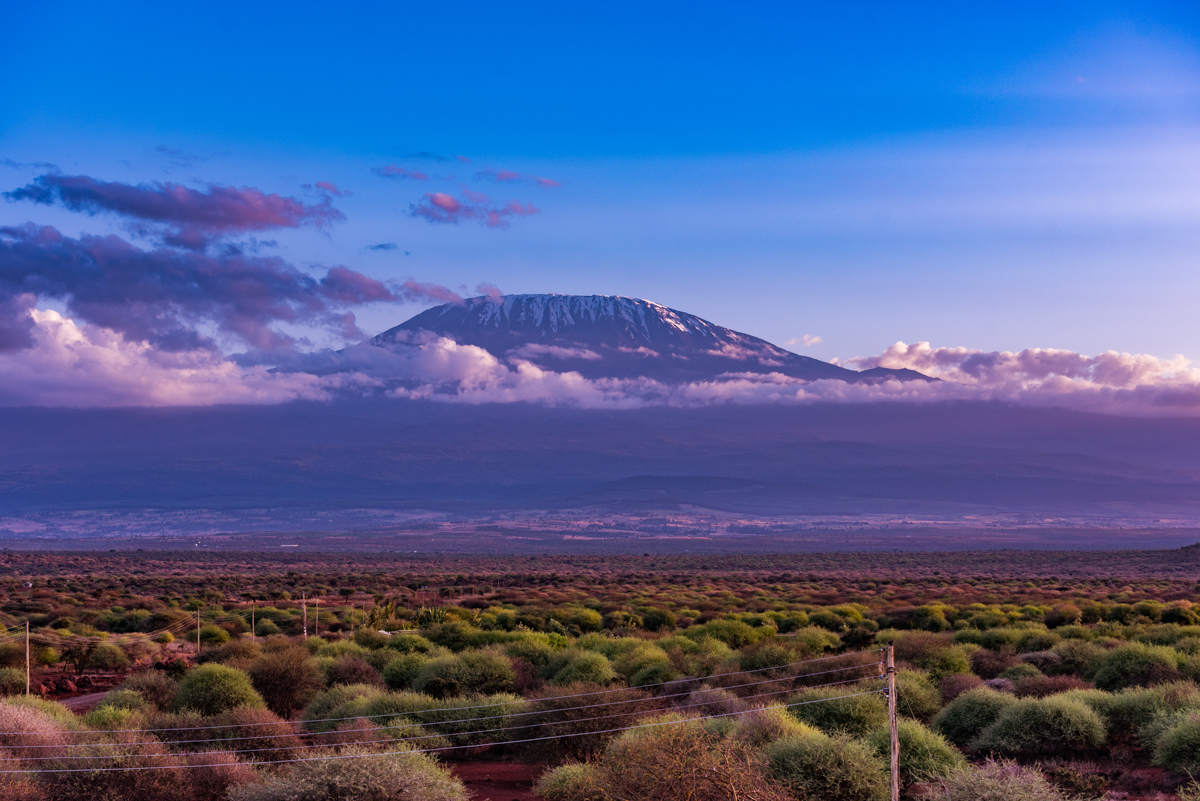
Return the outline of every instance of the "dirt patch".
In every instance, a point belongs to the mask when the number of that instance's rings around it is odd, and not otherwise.
[[[445,763],[447,767],[459,778],[473,795],[474,801],[538,801],[532,790],[535,781],[545,769],[545,765],[514,762],[472,761],[468,762]]]
[[[96,706],[104,697],[108,693],[104,692],[95,692],[76,696],[58,699],[59,703],[76,713],[80,715],[85,714]]]

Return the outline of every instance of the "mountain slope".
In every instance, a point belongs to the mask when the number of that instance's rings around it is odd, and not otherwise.
[[[381,346],[410,341],[424,331],[486,349],[498,358],[527,360],[547,369],[576,371],[589,378],[627,378],[644,376],[668,383],[713,379],[727,374],[772,372],[806,380],[833,379],[856,383],[889,380],[932,380],[914,371],[877,368],[862,373],[784,350],[762,339],[719,326],[701,318],[645,300],[616,296],[531,295],[483,296],[431,308],[376,337],[371,343]]]

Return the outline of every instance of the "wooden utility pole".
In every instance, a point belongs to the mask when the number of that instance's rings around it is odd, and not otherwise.
[[[25,650],[26,672],[26,695],[30,696],[30,626],[28,621],[25,622]]]
[[[302,593],[303,631],[303,635],[306,640],[308,635],[307,628],[307,618],[306,597],[306,593]]]
[[[894,643],[890,640],[886,647],[886,670],[887,692],[890,739],[890,795],[891,801],[899,801],[900,778],[899,765],[899,748],[898,727],[896,707],[896,672],[894,660]]]

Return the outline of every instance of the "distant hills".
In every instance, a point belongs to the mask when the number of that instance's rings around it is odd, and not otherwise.
[[[777,373],[803,380],[831,379],[857,383],[891,380],[935,380],[912,370],[877,368],[860,372],[788,351],[760,338],[723,327],[696,316],[641,299],[618,296],[587,295],[527,294],[476,297],[431,308],[374,338],[370,343],[381,348],[409,342],[423,331],[479,347],[504,360],[521,359],[555,371],[576,371],[588,379],[646,377],[667,384],[716,379],[727,375]]]

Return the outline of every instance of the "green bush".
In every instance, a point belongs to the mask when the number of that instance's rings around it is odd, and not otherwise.
[[[305,706],[325,687],[324,677],[316,662],[303,647],[290,645],[282,648],[275,648],[265,653],[249,666],[248,672],[255,689],[262,697],[270,710],[281,717],[291,717],[294,711]]]
[[[798,738],[818,734],[818,730],[797,720],[780,707],[765,707],[734,716],[709,719],[715,721],[728,721],[731,725],[729,736],[744,743],[751,748],[757,749],[784,738]]]
[[[151,711],[153,707],[140,693],[125,689],[113,689],[107,693],[97,706],[97,708],[104,707],[136,711]]]
[[[1075,675],[1085,677],[1093,674],[1096,665],[1105,653],[1103,649],[1092,643],[1081,639],[1065,639],[1050,650],[1061,658],[1056,672]]]
[[[1031,664],[1019,663],[1002,671],[998,676],[998,678],[1006,679],[1015,683],[1023,679],[1041,677],[1043,674],[1041,670]]]
[[[656,661],[645,666],[632,675],[629,681],[630,686],[637,687],[649,687],[666,683],[675,680],[679,674],[669,661]]]
[[[238,638],[229,641],[222,645],[203,651],[197,658],[198,663],[219,662],[232,666],[241,667],[251,662],[261,654],[263,649],[260,644],[250,639]]]
[[[965,748],[999,717],[1002,711],[1015,704],[1017,700],[1009,695],[997,692],[988,688],[976,688],[960,695],[944,708],[933,720],[933,729],[944,736],[955,745]]]
[[[854,695],[862,690],[851,689],[855,686],[843,687],[815,688],[800,691],[788,700],[789,712],[798,720],[829,734],[841,733],[854,737],[862,736],[887,722],[887,703],[881,694]],[[841,697],[850,695],[855,697]]]
[[[422,636],[413,634],[397,634],[391,636],[387,642],[387,647],[402,653],[427,653],[431,651],[435,648],[434,644]]]
[[[994,723],[989,726],[971,743],[971,747],[978,750],[1008,755],[1058,754],[1085,751],[1100,747],[1105,741],[1105,724],[1095,712],[1081,701],[1059,695],[1041,699],[1029,699],[1018,701],[1002,711]]]
[[[695,640],[711,637],[724,643],[732,649],[740,649],[766,637],[774,636],[776,632],[773,628],[760,627],[756,628],[744,622],[731,620],[717,620],[699,625],[690,627],[682,632],[685,637]]]
[[[1179,773],[1185,773],[1193,776],[1200,775],[1200,714],[1193,712],[1184,716],[1180,721],[1159,736],[1153,752],[1154,764]]]
[[[884,763],[866,746],[856,741],[817,734],[804,737],[782,739],[766,747],[763,752],[771,776],[788,787],[795,798],[825,801],[884,801],[888,796],[888,781]]]
[[[125,652],[115,645],[108,643],[101,643],[90,654],[83,665],[84,670],[91,670],[108,672],[126,670],[131,662]]]
[[[611,663],[603,654],[592,652],[579,652],[557,672],[552,676],[551,683],[560,686],[583,682],[598,684],[608,684],[616,680],[618,676]]]
[[[569,763],[552,769],[542,774],[535,786],[537,796],[548,801],[588,801],[596,797],[596,789],[598,780],[595,767],[587,764]]]
[[[916,721],[901,719],[898,724],[898,736],[900,747],[900,769],[903,782],[907,785],[947,776],[962,768],[966,763],[961,753],[942,737]],[[891,741],[889,727],[874,730],[865,740],[880,757],[885,759],[889,758]]]
[[[460,782],[428,756],[410,751],[375,751],[348,749],[340,753],[341,759],[305,761],[288,765],[277,773],[265,776],[260,782],[233,787],[228,792],[227,801],[350,801],[467,801],[469,796]]]
[[[305,727],[311,731],[328,731],[336,728],[336,724],[327,723],[328,719],[337,717],[333,712],[356,699],[372,698],[384,695],[378,688],[367,685],[341,685],[316,694],[305,708],[301,716],[305,723]]]
[[[1091,678],[1098,688],[1110,691],[1120,690],[1126,687],[1173,681],[1179,678],[1179,653],[1167,646],[1150,646],[1140,643],[1130,643],[1108,653],[1100,659]]]
[[[941,792],[935,796],[946,801],[1066,801],[1066,797],[1052,786],[1038,769],[1019,766],[1014,762],[989,760],[978,767],[965,767],[938,782]]]
[[[0,668],[0,694],[8,696],[24,693],[26,686],[26,675],[24,669],[8,668]]]
[[[190,709],[204,715],[215,715],[240,706],[262,708],[266,706],[262,698],[254,688],[248,675],[243,671],[217,664],[205,664],[189,672],[180,684],[174,707],[178,709]]]
[[[498,654],[481,651],[466,651],[455,655],[433,659],[424,665],[412,682],[412,689],[439,697],[453,697],[467,693],[490,694],[510,692],[516,688],[516,675],[508,658]]]
[[[422,653],[406,653],[396,657],[387,663],[382,673],[385,684],[391,689],[402,690],[410,689],[413,682],[424,667],[431,659]]]
[[[600,759],[593,762],[597,769],[598,798],[623,799],[642,801],[668,801],[672,799],[693,799],[697,801],[716,801],[720,799],[754,799],[758,801],[787,801],[788,795],[782,786],[769,780],[759,769],[760,759],[738,741],[722,737],[709,731],[700,723],[671,715],[666,715],[647,721],[656,724],[623,732],[611,742]]]
[[[169,708],[172,704],[178,691],[178,684],[163,671],[151,670],[130,674],[116,689],[136,692],[150,705],[155,709],[160,711]]]
[[[1129,742],[1134,734],[1148,747],[1152,747],[1154,740],[1146,741],[1145,736],[1154,736],[1149,730],[1155,728],[1164,716],[1170,716],[1186,710],[1200,708],[1200,689],[1190,682],[1179,682],[1147,688],[1131,687],[1114,694],[1105,693],[1101,691],[1084,691],[1068,694],[1079,699],[1091,707],[1105,720],[1110,739],[1114,742]]]
[[[361,628],[353,634],[353,641],[364,648],[373,650],[378,649],[385,648],[388,644],[390,637],[387,635],[377,630],[369,628]]]
[[[212,646],[218,646],[230,641],[231,637],[230,633],[226,629],[213,624],[202,626],[199,632],[199,639],[202,644]]]
[[[899,669],[896,674],[897,706],[899,714],[906,715],[927,723],[938,713],[942,706],[941,694],[929,677],[919,672]]]
[[[365,717],[378,721],[403,716],[440,734],[454,737],[455,744],[475,744],[505,740],[504,730],[514,731],[514,722],[527,722],[525,718],[513,718],[517,713],[527,711],[524,700],[512,694],[498,694],[486,696],[472,696],[467,700],[457,698],[449,699],[435,699],[423,694],[409,692],[387,693],[377,691],[369,695],[357,698],[332,710],[329,718]]]

